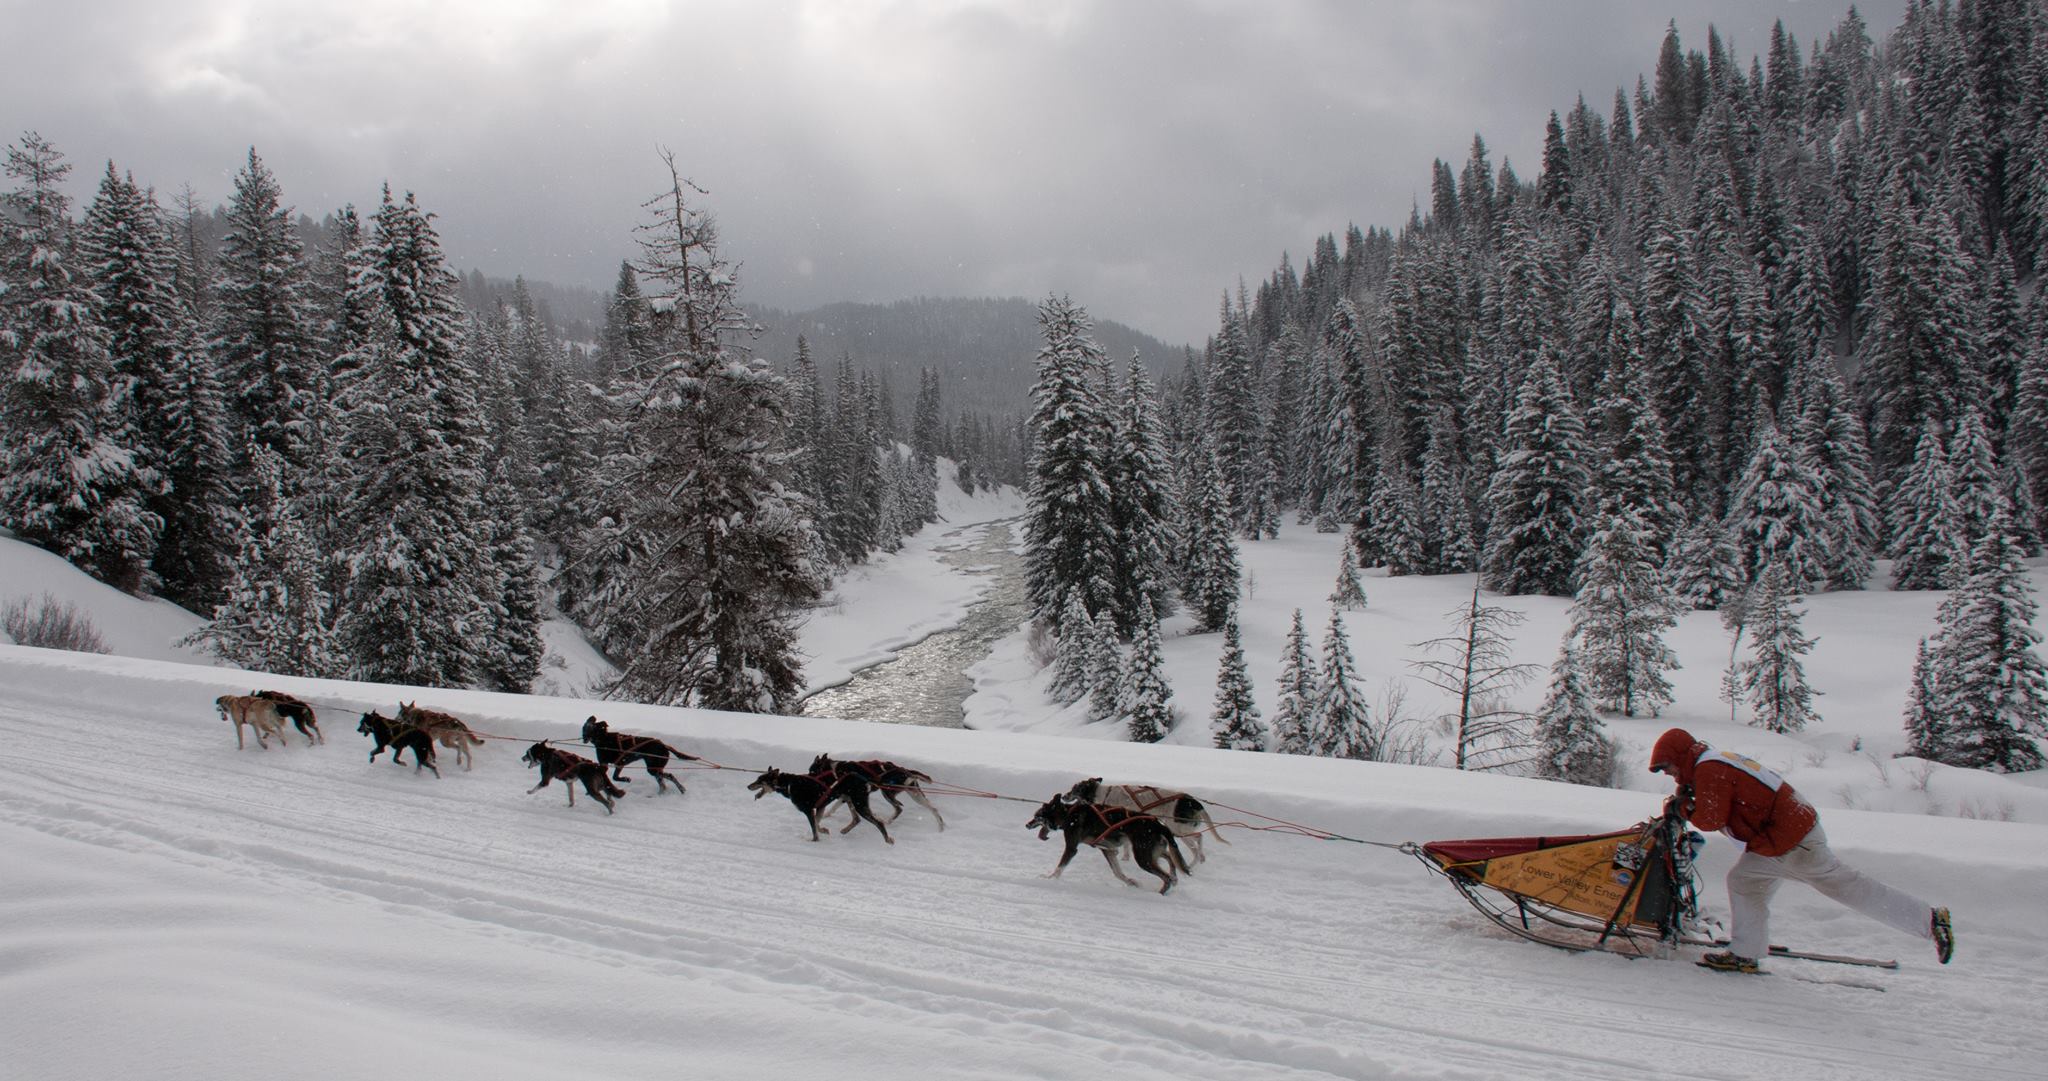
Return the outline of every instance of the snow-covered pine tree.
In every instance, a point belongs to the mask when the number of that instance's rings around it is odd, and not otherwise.
[[[1140,608],[1140,620],[1119,694],[1119,708],[1126,720],[1129,741],[1155,743],[1164,739],[1175,725],[1170,704],[1171,692],[1164,678],[1162,649],[1158,622],[1148,605]]]
[[[235,545],[235,499],[229,486],[231,455],[226,439],[223,397],[191,312],[175,289],[175,258],[155,198],[115,171],[111,162],[80,230],[78,251],[98,307],[95,314],[106,335],[113,370],[128,386],[126,428],[139,466],[158,478],[145,504],[164,524],[150,567],[166,598],[196,611],[209,611],[223,598]]]
[[[1964,552],[1974,551],[2001,508],[2010,511],[2011,504],[2006,492],[2005,474],[1994,449],[1982,415],[1974,408],[1966,408],[1948,442],[1947,455],[1956,510],[1957,547]]]
[[[1423,529],[1424,574],[1468,573],[1475,568],[1477,549],[1469,498],[1470,479],[1460,449],[1455,411],[1446,403],[1432,416],[1423,457],[1420,493]]]
[[[1117,715],[1124,662],[1124,652],[1112,616],[1107,611],[1096,614],[1088,641],[1087,682],[1086,695],[1089,701],[1089,720],[1094,721],[1109,720]]]
[[[0,523],[24,540],[55,553],[104,582],[132,593],[155,585],[151,567],[164,523],[147,505],[162,481],[139,460],[128,402],[129,382],[115,371],[105,333],[92,316],[99,302],[86,281],[71,270],[66,198],[60,188],[69,168],[60,152],[32,131],[7,148],[5,175],[19,184],[0,199],[0,390]]]
[[[1286,327],[1268,348],[1266,375],[1268,387],[1264,423],[1268,469],[1272,477],[1272,502],[1276,516],[1269,525],[1277,536],[1279,513],[1298,508],[1301,504],[1305,450],[1299,438],[1308,360],[1299,330],[1291,325]]]
[[[1367,608],[1368,599],[1358,575],[1356,566],[1350,556],[1350,548],[1348,544],[1340,557],[1340,567],[1334,589],[1328,600],[1336,611],[1358,611]]]
[[[247,669],[293,676],[331,677],[340,675],[346,667],[331,626],[330,599],[322,584],[323,563],[284,488],[282,458],[259,444],[248,453],[256,472],[242,502],[243,523],[225,599],[213,609],[211,621],[191,636],[191,641],[209,644],[220,657]]]
[[[1223,749],[1261,751],[1266,749],[1267,731],[1254,700],[1237,621],[1234,616],[1225,625],[1215,701],[1212,713],[1212,730],[1216,746]]]
[[[1064,629],[1057,634],[1047,691],[1048,697],[1062,705],[1071,705],[1088,695],[1094,677],[1093,664],[1098,652],[1094,623],[1077,594],[1069,594],[1059,625]]]
[[[1757,425],[1754,450],[1737,486],[1724,525],[1739,553],[1738,569],[1744,582],[1752,582],[1769,567],[1778,567],[1787,575],[1787,588],[1794,593],[1820,588],[1827,582],[1830,554],[1825,547],[1830,532],[1817,481],[1792,449],[1787,447],[1775,423],[1767,417]]]
[[[1875,194],[1876,224],[1865,305],[1870,313],[1869,325],[1857,343],[1864,360],[1857,372],[1870,414],[1870,438],[1874,456],[1887,477],[1907,468],[1916,457],[1915,440],[1926,426],[1954,424],[1963,404],[1982,400],[1983,376],[1976,368],[1978,339],[1970,312],[1976,288],[1952,218],[1928,186],[1916,179],[1915,162],[1898,161],[1885,171]]]
[[[594,380],[600,389],[609,391],[615,378],[646,363],[651,357],[654,346],[653,311],[639,285],[638,276],[630,260],[622,260],[613,290],[607,302],[605,322],[600,331],[594,363]]]
[[[1536,593],[1563,595],[1570,592],[1572,570],[1584,536],[1591,489],[1583,427],[1548,352],[1543,351],[1525,374],[1515,409],[1509,416],[1503,439],[1504,452],[1488,487],[1489,527],[1480,569],[1486,588],[1508,595]]]
[[[356,678],[426,686],[466,686],[476,680],[502,582],[486,559],[491,528],[483,497],[488,447],[478,394],[479,376],[464,348],[456,278],[446,267],[431,220],[411,195],[396,201],[387,188],[376,221],[370,270],[361,287],[379,298],[387,321],[373,339],[350,393],[358,401],[378,403],[354,415],[355,488],[344,496],[349,575],[336,603],[336,631]]]
[[[1814,476],[1827,528],[1828,588],[1858,590],[1869,576],[1880,523],[1872,477],[1868,445],[1861,422],[1835,369],[1832,353],[1824,350],[1792,370],[1790,395],[1799,412],[1792,432],[1799,461]]]
[[[1236,612],[1240,587],[1240,568],[1222,478],[1213,450],[1205,441],[1195,452],[1197,458],[1184,536],[1185,553],[1180,594],[1195,617],[1198,633],[1219,630]]]
[[[1907,754],[1938,762],[1953,744],[1950,731],[1954,719],[1945,702],[1933,650],[1928,639],[1924,637],[1919,641],[1904,713],[1904,726],[1907,738]]]
[[[1605,787],[1611,783],[1614,769],[1614,747],[1595,711],[1579,656],[1568,637],[1551,669],[1551,685],[1535,718],[1535,734],[1541,749],[1536,765],[1538,776],[1570,783]]]
[[[822,531],[823,527],[826,459],[829,452],[825,404],[819,370],[806,337],[799,334],[788,380],[792,394],[792,415],[789,437],[792,456],[791,465],[794,486],[808,498]]]
[[[1101,349],[1090,335],[1092,323],[1084,310],[1065,297],[1050,297],[1038,307],[1044,343],[1037,357],[1037,378],[1032,391],[1032,447],[1025,531],[1026,587],[1036,621],[1061,632],[1069,594],[1079,594],[1085,610],[1098,611],[1110,605],[1114,572],[1114,534],[1107,479],[1109,419],[1100,396],[1101,374],[1105,361]]]
[[[1334,609],[1322,645],[1321,670],[1307,720],[1307,753],[1324,757],[1377,760],[1380,755],[1382,740],[1367,703],[1355,682],[1356,665],[1340,615]]]
[[[838,366],[827,469],[829,474],[823,504],[826,509],[825,535],[835,561],[845,566],[860,562],[881,545],[880,511],[882,480],[872,396],[853,366],[851,357],[843,354]]]
[[[562,363],[549,372],[550,385],[542,394],[539,414],[530,421],[536,453],[533,464],[540,494],[533,518],[534,539],[551,563],[574,548],[577,535],[598,517],[593,511],[599,503],[594,490],[600,482],[600,462],[596,455],[598,424],[593,414],[597,407],[594,389],[587,383],[582,372]]]
[[[1697,520],[1680,532],[1666,559],[1666,577],[1673,591],[1683,603],[1696,610],[1716,608],[1743,590],[1739,551],[1717,518],[1706,516]]]
[[[318,322],[300,240],[275,178],[251,148],[245,168],[235,176],[219,258],[210,348],[218,367],[238,433],[279,453],[285,460],[287,489],[296,483],[295,474],[309,466],[305,450],[311,435],[308,414],[320,359],[316,334]]]
[[[635,420],[647,448],[628,484],[637,497],[627,525],[655,556],[629,584],[639,641],[624,659],[619,689],[639,700],[745,712],[790,712],[803,688],[795,627],[799,612],[822,595],[827,583],[811,559],[814,535],[798,501],[788,498],[789,461],[782,447],[789,420],[787,384],[739,341],[753,326],[739,304],[735,272],[720,256],[713,218],[687,203],[692,186],[676,171],[672,156],[664,154],[671,186],[647,203],[652,219],[641,227],[641,277],[666,317],[657,357],[635,374],[640,404]]]
[[[2048,291],[2037,288],[2029,321],[2031,328],[2018,379],[2017,399],[2008,420],[2005,447],[2008,458],[2024,474],[2037,515],[2035,521],[2023,523],[2032,527],[2037,535],[2048,536],[2048,521],[2040,516],[2048,510]],[[2043,133],[2048,136],[2048,114],[2043,114]],[[2040,166],[2043,177],[2048,179],[2048,162]],[[2048,180],[2044,180],[2044,195],[2048,195]]]
[[[1140,601],[1149,601],[1157,613],[1171,613],[1174,553],[1179,549],[1178,529],[1179,507],[1171,486],[1171,465],[1162,441],[1162,431],[1152,384],[1134,352],[1123,380],[1122,402],[1116,416],[1108,479],[1109,507],[1115,529],[1113,585],[1114,595],[1111,608],[1120,638],[1134,635]]]
[[[1375,473],[1377,404],[1369,357],[1369,333],[1362,315],[1351,299],[1342,297],[1332,306],[1323,331],[1323,347],[1327,355],[1327,396],[1323,403],[1325,449],[1331,481],[1322,509],[1338,521],[1354,522],[1365,507]],[[1353,540],[1370,540],[1369,536],[1354,533]]]
[[[1259,493],[1270,479],[1264,466],[1264,444],[1259,414],[1258,386],[1242,325],[1242,314],[1234,310],[1227,295],[1222,304],[1221,327],[1211,346],[1205,403],[1207,411],[1205,428],[1213,440],[1228,513],[1233,529],[1254,540],[1260,535]]]
[[[532,538],[523,522],[519,487],[508,479],[514,456],[502,454],[493,460],[484,505],[488,529],[484,565],[493,577],[486,644],[479,657],[478,679],[488,689],[530,694],[547,652],[540,631],[543,620],[541,582]]]
[[[1676,624],[1678,602],[1642,536],[1639,523],[1629,514],[1610,514],[1600,520],[1581,559],[1576,576],[1580,584],[1570,614],[1571,636],[1577,641],[1589,688],[1597,701],[1632,718],[1642,712],[1654,717],[1674,699],[1666,673],[1679,665],[1663,636]]]
[[[1422,525],[1419,493],[1407,474],[1404,457],[1392,448],[1384,448],[1377,458],[1376,473],[1365,512],[1366,528],[1373,536],[1373,548],[1391,576],[1418,573],[1424,565],[1426,541]],[[1354,532],[1352,551],[1363,551]]]
[[[1952,475],[1938,427],[1931,421],[1923,428],[1910,465],[1891,492],[1886,507],[1894,590],[1946,589],[1958,584],[1967,552],[1958,544],[1961,533]]]
[[[1747,627],[1750,633],[1751,657],[1739,666],[1741,690],[1752,711],[1752,725],[1779,733],[1799,731],[1820,719],[1811,702],[1816,693],[1808,685],[1800,657],[1810,650],[1814,642],[1801,631],[1798,593],[1787,570],[1776,565],[1765,568],[1752,588],[1747,610]]]
[[[1277,702],[1272,724],[1274,750],[1281,753],[1310,754],[1309,731],[1321,677],[1307,639],[1302,610],[1296,609],[1282,653]]]
[[[2024,562],[2019,555],[2009,514],[2002,506],[1968,562],[1969,574],[1945,606],[1933,658],[1934,685],[1938,687],[1946,724],[1924,756],[1948,765],[2016,773],[2042,768],[2044,760],[2039,741],[2048,737],[2048,671],[2034,649],[2042,637],[2032,626],[2038,607]]]
[[[1633,353],[1621,357],[1604,379],[1598,410],[1604,451],[1598,471],[1598,506],[1603,513],[1633,513],[1643,532],[1643,539],[1661,561],[1672,549],[1684,515],[1677,500],[1670,459],[1665,445],[1664,428],[1651,393],[1641,386],[1643,364]]]

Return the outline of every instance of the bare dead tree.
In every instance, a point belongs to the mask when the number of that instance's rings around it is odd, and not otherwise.
[[[1432,656],[1408,663],[1424,681],[1458,700],[1454,716],[1455,768],[1501,768],[1519,763],[1517,755],[1531,748],[1528,713],[1508,707],[1505,697],[1534,678],[1541,665],[1511,663],[1509,631],[1526,621],[1523,613],[1482,603],[1476,583],[1469,602],[1445,614],[1454,633],[1414,645]]]

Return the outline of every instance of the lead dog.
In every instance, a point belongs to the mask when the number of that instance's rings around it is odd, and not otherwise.
[[[274,702],[257,696],[221,695],[215,701],[223,719],[234,725],[238,749],[245,749],[243,729],[245,725],[254,730],[261,749],[267,749],[267,737],[275,735],[283,746],[286,730],[286,721]]]
[[[670,757],[686,761],[699,761],[699,757],[681,751],[656,738],[611,732],[607,723],[591,715],[582,727],[582,739],[593,746],[598,763],[612,767],[611,780],[629,783],[630,779],[622,777],[623,769],[636,760],[644,763],[649,774],[657,779],[657,796],[665,790],[666,785],[673,784],[681,796],[685,791],[682,782],[666,773]]]
[[[393,748],[393,762],[398,765],[401,752],[410,748],[415,755],[416,773],[422,768],[430,770],[439,779],[431,737],[424,731],[410,724],[404,724],[370,710],[364,713],[358,728],[359,734],[371,736],[375,741],[375,746],[368,757],[371,762],[388,746]]]
[[[606,778],[604,768],[598,763],[563,749],[552,747],[545,739],[532,745],[523,757],[523,761],[540,770],[540,782],[528,790],[528,795],[536,792],[554,780],[561,779],[568,796],[568,806],[574,807],[574,784],[580,782],[589,796],[603,805],[609,815],[614,812],[614,800],[627,794]]]
[[[901,816],[903,807],[896,794],[901,790],[931,813],[942,832],[945,828],[943,818],[921,789],[921,783],[933,781],[929,775],[885,760],[839,761],[826,754],[819,754],[811,764],[809,774],[814,777],[849,771],[861,775],[893,808],[891,823]],[[856,826],[859,818],[854,815],[840,832],[848,832]]]
[[[459,765],[466,771],[471,767],[471,745],[481,746],[484,741],[475,735],[463,721],[445,712],[420,708],[412,703],[401,703],[397,722],[417,728],[442,745],[455,751]]]
[[[253,697],[261,698],[274,703],[278,712],[290,720],[307,739],[309,744],[324,743],[324,736],[319,729],[315,712],[309,704],[287,693],[273,690],[259,690],[253,692]]]
[[[757,800],[772,791],[782,794],[804,815],[811,828],[811,841],[819,841],[818,819],[831,803],[844,800],[853,810],[857,819],[865,818],[881,832],[886,842],[893,845],[894,841],[881,821],[874,816],[868,804],[869,787],[864,779],[852,773],[841,773],[829,780],[820,777],[786,772],[772,767],[747,786]]]
[[[1084,842],[1102,852],[1113,874],[1127,885],[1140,886],[1122,870],[1119,856],[1128,853],[1136,865],[1162,880],[1159,894],[1166,894],[1177,881],[1177,874],[1191,871],[1171,831],[1154,817],[1128,808],[1074,801],[1062,795],[1042,804],[1026,826],[1037,829],[1041,840],[1046,840],[1053,829],[1063,832],[1065,849],[1055,869],[1045,877],[1058,878]],[[1171,857],[1162,870],[1161,856]]]
[[[1068,798],[1085,803],[1098,803],[1127,808],[1159,819],[1179,838],[1188,842],[1193,858],[1192,862],[1198,864],[1205,861],[1202,841],[1204,833],[1214,833],[1218,842],[1228,844],[1215,827],[1213,820],[1201,802],[1185,792],[1146,785],[1105,784],[1101,777],[1092,777],[1076,783],[1067,793]]]

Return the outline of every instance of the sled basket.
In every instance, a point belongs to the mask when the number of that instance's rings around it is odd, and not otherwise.
[[[1702,839],[1686,830],[1682,820],[1661,817],[1618,832],[1580,836],[1493,838],[1428,842],[1417,847],[1418,858],[1445,877],[1479,911],[1507,931],[1536,942],[1568,950],[1600,949],[1631,955],[1659,955],[1678,943],[1696,914],[1697,884],[1690,859]]]

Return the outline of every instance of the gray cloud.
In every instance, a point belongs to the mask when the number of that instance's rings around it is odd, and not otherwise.
[[[206,202],[223,200],[250,144],[278,174],[290,201],[316,217],[345,203],[372,204],[385,179],[437,213],[449,257],[461,267],[607,287],[662,176],[654,147],[667,145],[710,196],[750,299],[783,306],[912,296],[1069,293],[1092,310],[1170,338],[1199,341],[1212,327],[1219,295],[1346,223],[1398,225],[1426,186],[1431,158],[1461,161],[1476,130],[1526,177],[1536,173],[1543,119],[1581,93],[1604,114],[1614,89],[1647,70],[1673,13],[1689,46],[1702,46],[1712,21],[1744,59],[1763,50],[1776,17],[1809,45],[1836,23],[1847,6],[1709,0],[1677,13],[1619,0],[1361,3],[990,0],[958,2],[667,3],[657,0],[269,3],[258,0],[121,0],[70,4],[0,0],[15,48],[0,72],[0,139],[35,128],[73,157],[77,196],[87,197],[106,157],[167,192],[189,181]],[[1895,23],[1904,0],[1860,5],[1877,33]]]

